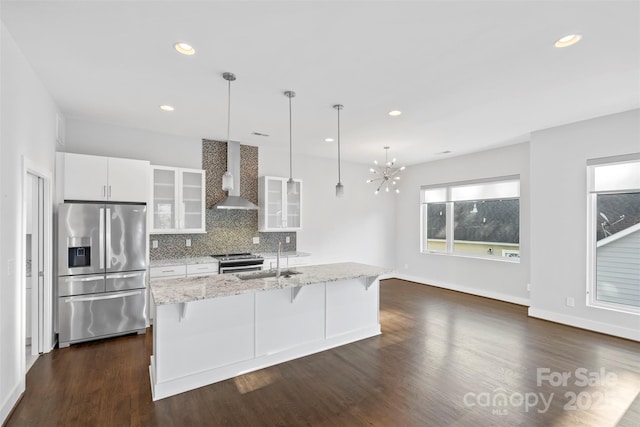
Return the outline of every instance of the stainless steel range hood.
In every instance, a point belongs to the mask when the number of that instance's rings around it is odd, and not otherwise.
[[[228,209],[251,210],[257,210],[258,208],[255,204],[250,201],[245,199],[240,196],[240,143],[235,141],[227,141],[227,171],[231,173],[233,178],[233,188],[228,191],[227,197],[213,206],[216,209]]]

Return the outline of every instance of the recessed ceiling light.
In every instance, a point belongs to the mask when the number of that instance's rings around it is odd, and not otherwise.
[[[334,142],[334,139],[332,138],[325,138],[325,142]]]
[[[398,116],[402,114],[402,112],[398,110],[394,110],[387,113],[391,116]]]
[[[560,48],[567,47],[572,45],[580,41],[582,37],[581,35],[577,34],[571,34],[563,37],[557,40],[554,44],[555,47]]]
[[[179,43],[175,43],[174,48],[180,53],[186,55],[193,55],[195,54],[195,50],[190,44],[183,42],[177,42]]]
[[[159,108],[164,111],[171,112],[175,110],[175,108],[173,106],[169,105],[161,105]]]

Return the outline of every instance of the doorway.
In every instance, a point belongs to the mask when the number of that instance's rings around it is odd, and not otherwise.
[[[42,351],[43,345],[43,324],[42,308],[44,285],[44,238],[44,179],[31,173],[27,173],[25,185],[26,212],[25,251],[25,311],[25,365],[27,372]]]
[[[40,172],[40,168],[23,156],[22,216],[23,220],[23,231],[22,248],[20,258],[21,266],[22,308],[22,315],[24,351],[24,373],[26,374],[40,354],[50,351],[53,346],[53,340],[52,273],[51,269],[52,245],[52,229],[51,178]]]

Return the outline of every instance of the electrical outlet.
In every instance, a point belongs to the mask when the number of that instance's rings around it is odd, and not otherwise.
[[[191,239],[186,239],[186,247],[191,247]]]
[[[529,283],[527,283],[526,288],[527,291],[531,291],[531,284]]]
[[[152,240],[152,248],[158,248],[158,240]]]
[[[258,237],[253,237],[253,244],[259,244],[260,242],[260,238]]]
[[[286,236],[285,241],[285,243],[290,243],[290,236]]]
[[[409,268],[409,265],[408,264],[404,264],[404,268],[405,270]]]
[[[574,307],[574,304],[575,302],[573,297],[567,297],[566,300],[566,305],[570,307]]]

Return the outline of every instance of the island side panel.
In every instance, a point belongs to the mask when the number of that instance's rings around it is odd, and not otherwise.
[[[360,332],[370,335],[366,331],[376,331],[380,334],[379,313],[379,280],[375,278],[361,278],[336,282],[327,282],[326,287],[326,339],[336,338],[345,335],[356,335]]]
[[[254,293],[189,302],[186,307],[185,317],[181,319],[181,303],[156,306],[156,323],[154,327],[154,353],[156,368],[156,381],[160,383],[178,378],[186,377],[204,371],[254,358]]]
[[[320,283],[296,288],[290,288],[256,293],[256,353],[257,357],[276,353],[312,342],[319,342],[324,340],[325,315],[325,283]]]

